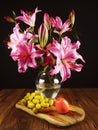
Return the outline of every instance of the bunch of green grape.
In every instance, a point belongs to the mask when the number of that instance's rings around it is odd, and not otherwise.
[[[31,92],[26,93],[26,94],[22,100],[21,101],[22,103],[30,109],[32,109],[33,112],[36,113],[41,109],[46,108],[44,107],[49,107],[54,105],[54,99],[50,99],[41,94],[40,91],[36,90],[34,92],[30,93]]]

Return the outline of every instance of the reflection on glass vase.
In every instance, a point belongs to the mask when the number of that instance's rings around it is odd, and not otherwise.
[[[61,87],[60,76],[58,75],[51,75],[47,72],[43,72],[39,74],[38,75],[35,82],[36,88],[36,89],[41,91],[42,94],[49,98],[55,98],[57,95]]]

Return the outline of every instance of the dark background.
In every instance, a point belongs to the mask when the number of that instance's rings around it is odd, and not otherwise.
[[[28,0],[7,0],[3,0],[3,4],[1,1],[0,4],[0,88],[27,88],[25,87],[31,88],[35,87],[34,82],[35,79],[37,75],[37,73],[35,70],[31,69],[25,73],[22,74],[18,73],[17,68],[17,63],[12,60],[10,56],[9,57],[10,52],[7,48],[4,42],[9,34],[12,33],[12,28],[13,28],[12,24],[9,23],[4,20],[4,16],[13,14],[12,13],[12,11],[15,11],[17,15],[20,15],[20,9],[31,11],[35,9],[37,7],[43,11],[44,14],[44,12],[48,12],[50,16],[55,17],[56,15],[60,16],[63,21],[64,22],[68,17],[69,13],[73,8],[75,11],[76,19],[75,24],[77,31],[78,31],[81,43],[81,48],[80,46],[79,52],[84,58],[86,62],[81,72],[72,72],[72,74],[71,78],[66,81],[67,82],[62,83],[62,87],[98,87],[97,77],[98,71],[98,57],[97,59],[98,53],[98,39],[97,41],[98,33],[97,34],[98,26],[98,16],[97,12],[98,9],[97,4],[97,0],[90,0],[92,1],[87,0],[83,1],[75,0]]]

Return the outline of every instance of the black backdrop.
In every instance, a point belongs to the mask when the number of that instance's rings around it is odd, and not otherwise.
[[[85,0],[87,1],[71,0],[24,0],[26,1],[20,0],[3,0],[3,4],[1,1],[0,4],[0,88],[27,88],[25,87],[31,88],[35,87],[34,83],[37,73],[35,70],[31,69],[25,73],[23,74],[18,73],[17,68],[17,63],[14,62],[9,55],[9,51],[3,41],[7,38],[8,34],[12,33],[12,25],[4,20],[4,16],[12,14],[12,10],[16,12],[16,14],[20,14],[20,9],[27,10],[34,10],[36,6],[44,12],[48,12],[50,16],[51,16],[55,17],[56,15],[60,16],[63,20],[65,20],[69,14],[69,12],[73,9],[75,10],[76,18],[75,25],[80,37],[81,42],[81,46],[79,51],[80,53],[84,58],[86,62],[81,72],[80,73],[76,72],[72,72],[72,77],[62,84],[62,87],[90,87],[97,87],[98,85],[97,79],[98,69],[98,64],[97,60],[98,52],[98,43],[97,38],[98,32],[97,34],[98,27],[97,0],[96,1],[92,0],[91,1]]]

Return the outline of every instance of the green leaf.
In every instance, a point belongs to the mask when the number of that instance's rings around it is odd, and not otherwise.
[[[35,38],[31,40],[31,43],[38,43],[38,38]]]

